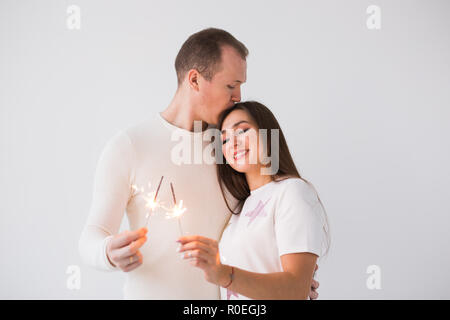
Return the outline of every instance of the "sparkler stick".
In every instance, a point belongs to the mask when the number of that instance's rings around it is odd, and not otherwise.
[[[164,176],[162,176],[160,180],[159,184],[155,193],[153,200],[148,201],[147,205],[150,209],[146,216],[146,226],[148,226],[148,222],[151,215],[154,209],[158,206],[157,199],[158,194],[160,189],[161,184],[163,180]]]
[[[174,205],[176,205],[176,199],[174,191],[173,185],[171,182],[170,184],[173,197]]]
[[[186,209],[184,208],[183,210],[182,205],[182,201],[181,199],[180,204],[181,205],[177,206],[175,194],[174,190],[173,185],[174,184],[170,183],[173,199],[174,203],[173,216],[177,218],[178,222],[179,229],[181,237],[183,234],[183,230],[182,230],[180,218],[183,213]]]
[[[156,200],[160,187],[164,177],[163,175],[161,178],[158,186],[156,192],[154,199],[155,203],[156,201]]]

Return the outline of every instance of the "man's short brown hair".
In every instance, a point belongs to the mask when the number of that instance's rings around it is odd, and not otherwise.
[[[239,41],[226,31],[214,28],[208,28],[193,34],[185,41],[178,53],[175,62],[175,68],[177,73],[178,85],[182,83],[187,72],[192,69],[196,69],[206,80],[210,81],[214,75],[219,69],[221,62],[221,57],[222,47],[228,45],[235,49],[238,54],[245,60],[248,54],[248,50],[243,43]]]

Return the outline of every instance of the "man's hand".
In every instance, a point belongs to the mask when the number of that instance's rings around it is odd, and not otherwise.
[[[312,281],[311,285],[311,289],[309,295],[310,300],[314,300],[317,299],[319,294],[318,293],[316,290],[319,286],[319,282],[315,280],[314,281],[314,276],[317,269],[318,269],[318,265],[316,264]]]
[[[114,236],[108,244],[106,250],[107,256],[112,265],[116,266],[125,272],[132,271],[141,265],[143,261],[143,257],[139,250],[140,247],[146,242],[147,238],[146,236],[147,230],[146,228],[142,228],[135,231],[125,231],[120,234]]]

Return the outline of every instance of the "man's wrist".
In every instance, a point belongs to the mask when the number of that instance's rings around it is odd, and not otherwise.
[[[109,257],[108,252],[106,252],[106,256],[108,261],[113,268],[117,267],[116,266],[111,260]]]
[[[106,257],[106,263],[110,263],[109,264],[110,269],[116,269],[117,267],[111,260],[109,257],[108,252],[108,247],[110,242],[112,238],[112,236],[110,236],[106,238],[105,241],[104,253]]]

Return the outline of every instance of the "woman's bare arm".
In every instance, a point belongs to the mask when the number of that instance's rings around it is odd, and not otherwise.
[[[231,284],[228,288],[233,291],[253,299],[299,299],[306,300],[309,295],[313,274],[317,259],[317,255],[306,252],[304,253],[298,253],[288,254],[281,256],[281,263],[284,271],[275,273],[256,273],[243,270],[238,268],[234,268],[234,278]],[[224,266],[225,271],[221,277],[220,285],[225,286],[230,280],[231,266]]]
[[[307,252],[286,254],[281,256],[282,272],[270,273],[259,273],[251,272],[234,267],[234,277],[228,289],[245,296],[254,299],[307,299],[311,289],[311,284],[318,256],[315,254]],[[210,282],[225,287],[230,283],[231,266],[221,264],[217,241],[211,239],[196,235],[180,237],[178,241],[181,245],[178,252],[182,252],[184,259],[193,259],[190,261],[193,266],[200,268],[204,271],[206,280]]]

